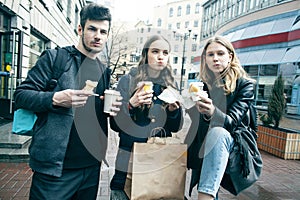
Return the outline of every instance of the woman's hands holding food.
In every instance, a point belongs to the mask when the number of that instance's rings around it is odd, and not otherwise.
[[[153,91],[153,90],[144,91],[144,84],[142,84],[136,91],[132,97],[130,98],[129,102],[132,107],[136,107],[140,106],[144,104],[148,105],[152,103]]]
[[[198,110],[201,114],[204,114],[207,118],[211,118],[213,114],[215,111],[215,106],[213,104],[212,99],[208,98],[210,97],[203,96],[199,96],[200,98],[200,100],[198,101],[196,101],[196,106]]]

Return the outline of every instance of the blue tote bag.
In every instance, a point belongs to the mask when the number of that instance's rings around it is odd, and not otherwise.
[[[24,109],[18,108],[14,113],[13,123],[12,128],[12,133],[19,135],[28,136],[32,136],[34,132],[33,133],[33,128],[35,123],[37,119],[37,115],[32,111]],[[52,79],[48,82],[48,91],[52,91],[56,87],[58,78],[60,77],[65,70],[65,63],[67,63],[67,60],[68,56],[67,52],[68,51],[63,48],[56,48],[57,50],[57,55],[55,59],[54,65],[54,71]]]
[[[36,121],[37,117],[34,112],[24,109],[17,109],[14,113],[13,123],[12,128],[12,133],[19,135],[32,136],[33,134],[33,128]]]

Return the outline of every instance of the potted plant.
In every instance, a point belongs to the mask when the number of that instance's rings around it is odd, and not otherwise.
[[[260,149],[285,159],[300,159],[300,134],[292,130],[282,128],[278,127],[284,113],[285,107],[284,85],[284,81],[281,73],[276,80],[275,80],[271,95],[268,102],[268,106],[267,113],[259,116],[262,123],[262,125],[258,126],[258,138],[257,142]]]

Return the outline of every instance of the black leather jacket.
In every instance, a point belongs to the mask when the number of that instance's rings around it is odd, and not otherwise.
[[[56,88],[50,92],[46,89],[48,81],[51,80],[52,68],[57,51],[54,49],[44,51],[33,68],[28,73],[26,80],[19,86],[17,88],[14,94],[16,108],[22,108],[34,111],[38,117],[34,127],[34,135],[29,149],[30,157],[30,167],[34,170],[42,173],[59,177],[62,173],[63,165],[71,128],[74,118],[73,108],[66,108],[52,105],[52,99],[55,92],[67,89],[76,89],[76,75],[81,64],[81,54],[76,50],[74,46],[70,47],[66,47],[68,57],[66,65],[66,71],[62,74],[58,80]],[[98,146],[104,154],[102,156],[104,159],[107,145],[107,134],[108,128],[107,119],[108,115],[103,112],[103,101],[99,98],[95,98],[95,102],[96,116],[102,130],[101,139],[102,144]],[[109,81],[105,72],[97,85],[96,93],[103,95],[105,89],[108,87]],[[102,67],[107,71],[104,65]]]
[[[192,121],[192,122],[187,135],[185,139],[185,143],[188,144],[188,162],[187,164],[188,168],[197,169],[201,169],[202,164],[202,159],[199,158],[199,152],[204,139],[207,133],[209,127],[222,127],[232,134],[238,129],[245,129],[248,127],[250,119],[247,113],[249,109],[249,104],[253,102],[254,98],[254,83],[248,80],[242,78],[237,80],[236,84],[236,88],[234,92],[228,95],[225,95],[222,89],[214,88],[209,91],[208,92],[216,108],[215,112],[212,119],[210,121],[206,121],[203,117],[198,111],[196,107],[192,107],[191,109],[187,111]]]

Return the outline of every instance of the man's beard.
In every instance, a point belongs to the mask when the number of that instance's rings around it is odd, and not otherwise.
[[[84,48],[87,52],[94,53],[99,53],[103,50],[102,49],[100,50],[93,50],[93,49],[88,47],[85,42],[84,40],[85,36],[84,38],[84,34],[83,32],[82,39],[82,43]]]

